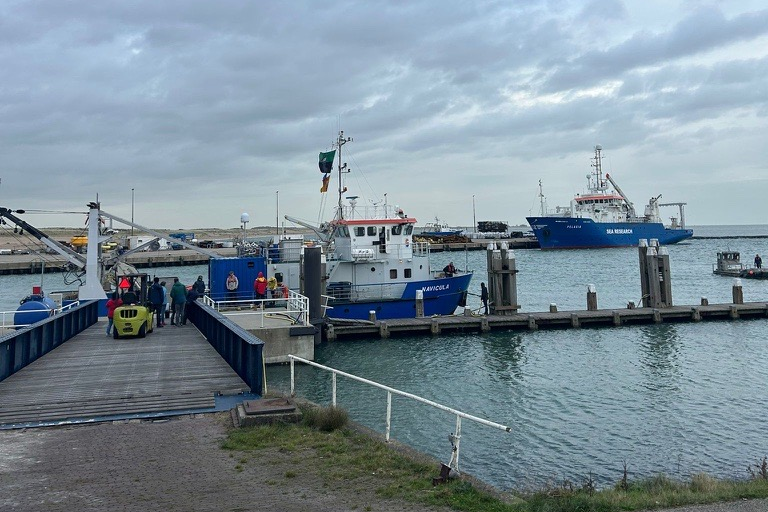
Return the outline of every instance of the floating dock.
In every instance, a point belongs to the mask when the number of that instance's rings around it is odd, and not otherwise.
[[[667,323],[681,323],[705,321],[768,318],[768,302],[751,302],[740,304],[716,304],[693,306],[674,306],[662,308],[650,308],[646,307],[625,309],[564,311],[557,312],[518,313],[511,315],[495,315],[479,316],[474,314],[404,319],[394,319],[371,322],[360,322],[353,324],[334,320],[327,324],[325,335],[328,341],[365,338],[387,338],[395,336],[413,336],[468,332],[484,332],[503,330],[524,330],[585,328]]]

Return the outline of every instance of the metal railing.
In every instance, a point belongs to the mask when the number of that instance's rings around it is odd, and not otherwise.
[[[309,318],[309,301],[308,297],[289,290],[288,298],[277,297],[265,299],[221,300],[216,300],[208,296],[202,296],[201,301],[221,314],[225,316],[247,315],[251,316],[260,315],[260,326],[265,328],[265,319],[276,316],[289,318],[293,324],[298,324],[306,326],[310,325]]]
[[[394,394],[408,398],[447,412],[456,416],[456,427],[455,432],[450,434],[449,438],[452,445],[452,454],[448,466],[459,473],[459,451],[461,436],[461,422],[462,418],[490,427],[511,433],[511,427],[480,418],[446,406],[413,394],[409,393],[351,374],[307,360],[297,356],[289,355],[290,363],[290,370],[291,396],[295,396],[295,381],[294,362],[298,361],[332,373],[332,406],[337,406],[336,393],[336,383],[338,375],[387,391],[387,404],[385,438],[386,442],[390,441],[392,403],[392,395]]]
[[[79,305],[71,307],[61,314],[55,315],[15,331],[11,331],[0,337],[0,382],[60,345],[98,321],[98,301],[82,301]]]
[[[265,385],[265,377],[263,352],[264,342],[217,311],[205,302],[194,301],[189,305],[187,318],[203,335],[211,345],[250,388],[251,392],[258,395],[262,395]]]

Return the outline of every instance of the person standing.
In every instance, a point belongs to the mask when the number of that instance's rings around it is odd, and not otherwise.
[[[226,279],[227,298],[232,301],[237,300],[237,291],[239,286],[239,282],[237,277],[234,272],[235,271],[230,271],[227,280]]]
[[[162,315],[164,291],[161,285],[158,277],[155,277],[149,291],[150,293],[150,301],[153,307],[153,310],[157,316],[157,327],[164,327],[164,319]]]
[[[271,276],[267,281],[267,287],[270,300],[277,298],[278,291],[277,288],[277,281],[275,277]],[[275,306],[274,299],[269,304],[271,308]]]
[[[255,299],[263,301],[266,297],[266,292],[268,284],[266,279],[260,270],[257,277],[254,282]],[[260,302],[258,307],[263,307],[265,303]]]
[[[175,325],[177,326],[186,324],[185,312],[187,293],[186,287],[180,282],[178,278],[174,278],[174,283],[170,293],[173,304],[173,314],[171,323],[174,324],[174,315],[175,317]]]
[[[168,291],[166,287],[166,282],[161,280],[160,284],[163,289],[163,304],[161,313],[162,323],[165,326],[166,312],[168,309]]]
[[[484,309],[484,314],[488,316],[488,290],[484,282],[481,282],[481,299]]]
[[[185,325],[188,317],[189,319],[189,314],[192,303],[195,302],[200,295],[198,292],[197,288],[193,285],[189,291],[187,292],[185,313],[184,314],[184,320],[183,325]]]
[[[452,277],[457,271],[452,261],[449,264],[444,267],[443,271],[446,277]]]
[[[203,276],[199,275],[197,279],[193,285],[193,287],[196,291],[198,293],[198,297],[204,295],[206,287],[205,283],[203,280]]]
[[[108,325],[106,329],[106,334],[108,337],[111,333],[111,330],[113,326],[113,322],[114,310],[122,305],[122,299],[119,297],[117,292],[114,292],[109,299],[106,304],[108,321]]]
[[[762,260],[759,254],[756,254],[754,261],[754,264],[755,268],[760,269],[761,269],[762,264]]]

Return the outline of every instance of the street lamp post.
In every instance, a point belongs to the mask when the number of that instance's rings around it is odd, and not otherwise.
[[[134,234],[134,224],[133,226],[134,220],[134,188],[132,188],[131,191],[131,236],[135,235]]]
[[[475,196],[473,193],[472,197],[473,217],[473,232],[476,232],[477,228],[476,216],[475,211]]]

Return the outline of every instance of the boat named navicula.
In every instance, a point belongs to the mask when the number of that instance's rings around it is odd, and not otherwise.
[[[539,181],[539,195],[541,202],[541,212],[539,217],[526,217],[542,249],[565,249],[636,246],[640,239],[657,239],[661,245],[673,244],[691,237],[694,231],[685,228],[684,203],[658,203],[661,196],[653,197],[645,207],[643,215],[637,215],[633,204],[609,174],[602,173],[602,148],[597,144],[592,162],[592,173],[587,176],[589,193],[577,195],[568,207],[559,207],[547,212]],[[671,223],[668,227],[662,223],[659,211],[660,206],[678,206],[680,217],[671,217]]]

